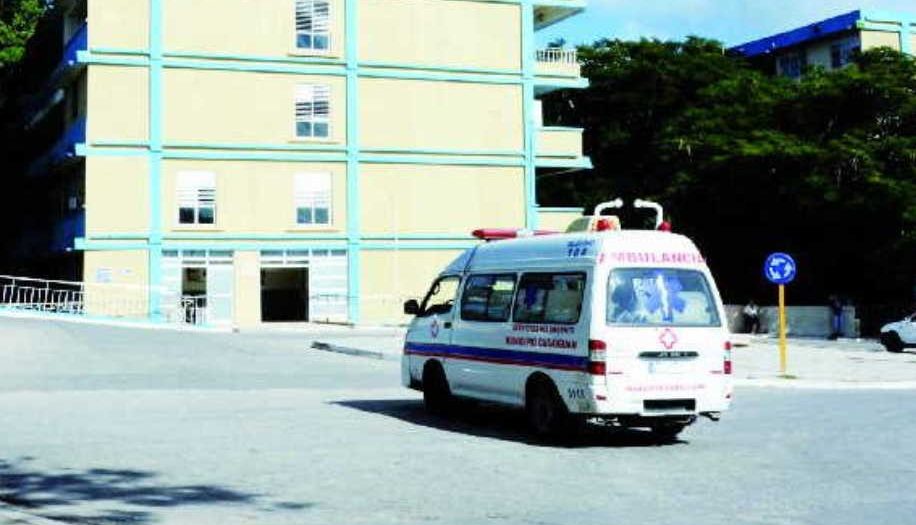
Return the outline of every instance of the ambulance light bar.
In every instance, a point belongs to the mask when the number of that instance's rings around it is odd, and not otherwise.
[[[489,242],[499,240],[558,234],[559,232],[547,230],[536,230],[501,228],[483,228],[472,231],[473,237]]]

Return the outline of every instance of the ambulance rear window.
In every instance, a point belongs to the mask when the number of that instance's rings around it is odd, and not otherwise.
[[[688,326],[711,327],[721,325],[717,307],[708,282],[703,273],[693,270],[653,268],[614,269],[609,277],[607,303],[607,323],[615,325],[663,326]]]

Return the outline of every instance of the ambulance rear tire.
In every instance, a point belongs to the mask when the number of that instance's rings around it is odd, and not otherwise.
[[[535,377],[530,380],[526,393],[526,402],[525,406],[529,425],[534,434],[540,438],[556,438],[561,436],[571,429],[570,424],[570,415],[553,382],[548,379]]]
[[[433,414],[440,415],[446,414],[449,410],[452,404],[452,398],[449,386],[443,369],[441,365],[438,361],[428,361],[424,367],[422,379],[423,397],[425,406],[427,411]]]

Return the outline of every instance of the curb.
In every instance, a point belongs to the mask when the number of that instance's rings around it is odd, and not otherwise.
[[[64,522],[50,519],[26,513],[4,503],[0,503],[0,525],[69,525]]]
[[[311,348],[317,350],[348,355],[352,356],[370,358],[370,359],[383,360],[386,358],[386,354],[382,352],[358,349],[356,348],[332,344],[319,341],[312,342]]]
[[[734,379],[733,384],[737,387],[745,387],[791,389],[830,390],[916,390],[916,381],[890,381],[882,382],[878,381],[866,382],[831,380],[786,379],[775,377],[771,378],[756,378]]]

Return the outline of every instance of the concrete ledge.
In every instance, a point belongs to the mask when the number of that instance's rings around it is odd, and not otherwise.
[[[323,342],[319,341],[315,341],[311,346],[312,349],[348,355],[368,358],[380,360],[385,360],[386,354],[382,352],[360,349]]]

